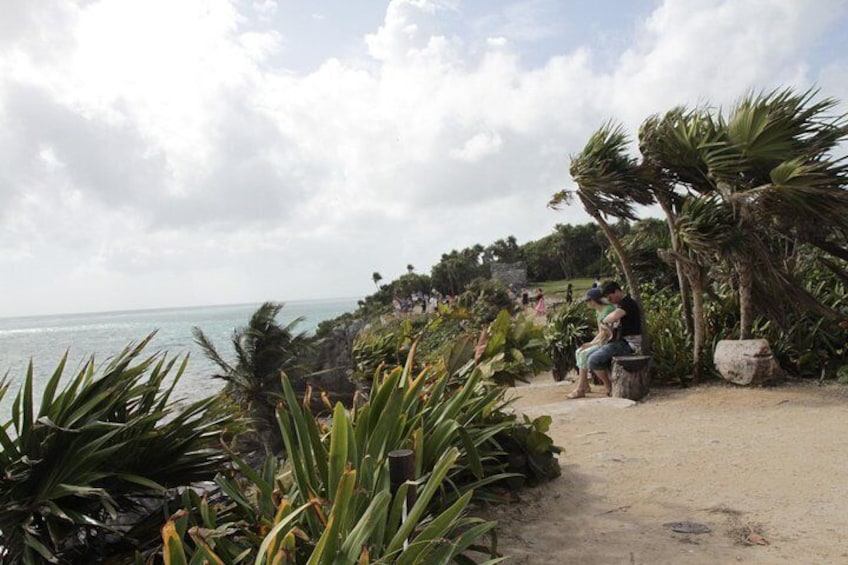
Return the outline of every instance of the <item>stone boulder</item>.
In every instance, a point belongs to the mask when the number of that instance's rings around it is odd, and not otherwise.
[[[714,363],[717,370],[725,380],[738,385],[759,385],[774,379],[781,375],[781,371],[766,340],[762,339],[750,339],[746,340],[722,340],[718,342],[714,355]]]

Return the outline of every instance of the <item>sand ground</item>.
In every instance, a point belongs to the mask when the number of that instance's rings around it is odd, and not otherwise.
[[[593,394],[581,400],[565,400],[572,383],[554,383],[548,373],[527,386],[516,387],[518,409],[530,415],[551,414],[553,421],[550,434],[565,451],[560,456],[562,476],[551,483],[521,492],[520,503],[490,508],[488,517],[499,520],[499,548],[511,564],[603,564],[848,563],[848,386],[787,383],[771,388],[743,388],[718,383],[689,389],[656,390],[640,403]],[[677,533],[667,524],[693,521],[710,529],[708,533]]]

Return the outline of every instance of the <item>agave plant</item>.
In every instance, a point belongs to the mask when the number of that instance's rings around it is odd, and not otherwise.
[[[131,345],[111,361],[100,376],[96,376],[93,357],[59,391],[67,356],[62,359],[48,381],[39,407],[33,402],[33,363],[13,403],[11,419],[0,425],[0,542],[4,563],[77,563],[94,561],[97,555],[111,552],[110,545],[126,546],[131,543],[115,519],[137,509],[140,502],[150,498],[161,499],[169,489],[213,478],[226,458],[214,447],[221,421],[212,419],[207,410],[214,401],[213,397],[178,408],[170,399],[189,357],[167,359],[164,353],[138,359],[154,333],[135,345]],[[176,365],[174,379],[167,387],[164,382]]]

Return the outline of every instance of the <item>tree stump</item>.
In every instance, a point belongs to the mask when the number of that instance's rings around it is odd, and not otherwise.
[[[625,398],[636,401],[642,399],[649,391],[650,372],[652,356],[633,355],[631,356],[617,356],[613,358],[611,376],[612,386],[611,397]]]

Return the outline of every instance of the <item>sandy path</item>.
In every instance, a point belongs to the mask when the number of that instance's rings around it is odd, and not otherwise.
[[[716,384],[687,390],[656,390],[643,402],[623,408],[629,401],[592,396],[576,401],[564,400],[572,384],[555,384],[545,375],[531,385],[517,388],[519,409],[531,415],[552,414],[554,442],[566,449],[559,459],[564,474],[554,482],[522,493],[522,504],[493,507],[489,516],[501,521],[499,547],[513,564],[599,564],[848,563],[848,388],[835,385],[792,384],[774,388],[740,388]],[[711,532],[699,534],[674,533],[664,523],[690,521],[708,526]],[[750,533],[764,537],[768,545],[751,544],[745,540]]]

